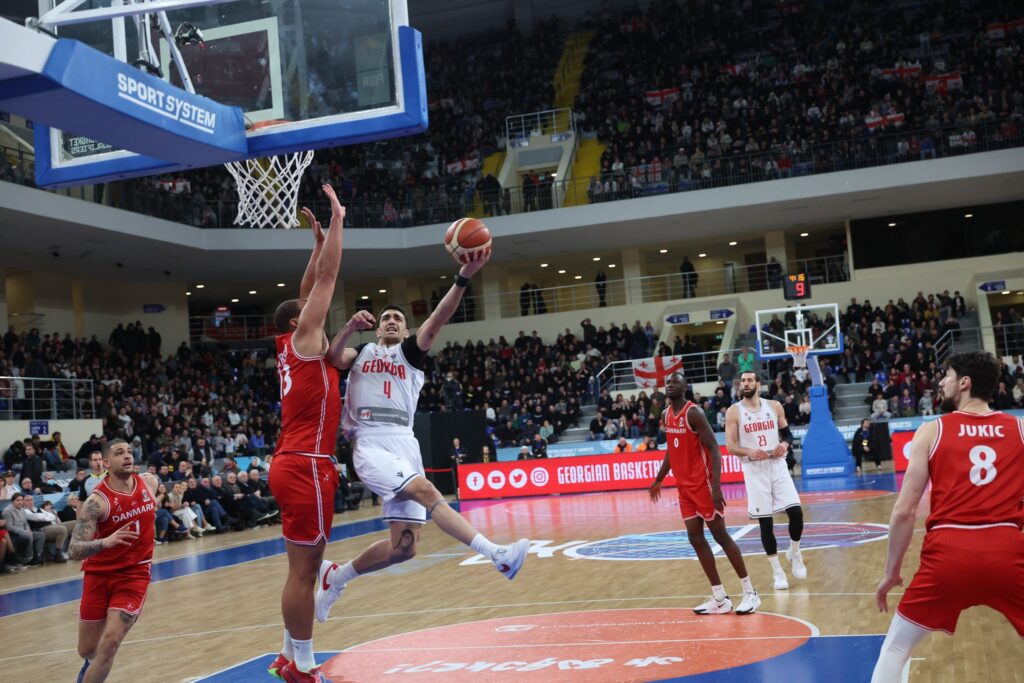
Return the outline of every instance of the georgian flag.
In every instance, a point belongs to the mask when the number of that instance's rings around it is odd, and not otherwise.
[[[633,360],[632,364],[635,381],[638,387],[645,389],[665,386],[665,382],[668,376],[675,372],[682,371],[684,365],[680,356],[659,356],[652,358]]]
[[[681,91],[679,87],[672,87],[657,90],[647,91],[645,94],[645,99],[647,103],[655,107],[664,107],[681,98]]]

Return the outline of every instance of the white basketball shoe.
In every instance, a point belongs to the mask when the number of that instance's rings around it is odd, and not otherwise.
[[[806,579],[807,575],[807,571],[803,561],[801,551],[797,549],[795,552],[792,546],[786,551],[786,556],[791,564],[791,570],[795,578],[800,579]]]
[[[332,607],[339,598],[344,588],[345,584],[336,579],[332,584],[329,580],[329,576],[339,565],[323,559],[319,571],[315,598],[315,617],[318,622],[326,622]]]
[[[495,554],[493,561],[495,568],[509,580],[513,580],[524,563],[531,542],[527,539],[520,539],[514,543],[499,547]]]
[[[741,603],[736,609],[736,615],[745,615],[754,613],[761,604],[761,600],[755,589],[755,591],[745,591]]]
[[[717,600],[713,595],[703,603],[697,607],[693,608],[693,612],[700,615],[717,614],[726,614],[733,610],[732,603],[728,595],[721,601]]]
[[[784,570],[780,569],[773,571],[774,585],[774,590],[788,590],[789,586],[787,577]]]

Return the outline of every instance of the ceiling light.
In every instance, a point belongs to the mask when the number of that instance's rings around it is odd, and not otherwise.
[[[441,274],[440,279],[445,280],[449,277],[446,275],[442,275]]]
[[[612,263],[607,265],[609,266],[607,267],[611,268],[615,268],[616,266],[616,264]]]
[[[196,287],[196,289],[202,289],[206,286],[203,284],[198,284],[194,287]]]
[[[971,218],[973,217],[973,213],[966,213],[968,214],[964,214],[964,218]]]
[[[1002,291],[1001,294],[1004,295],[1009,295],[1010,293],[1010,291]]]
[[[542,268],[546,268],[550,265],[547,263],[543,263],[539,265]]]
[[[698,256],[700,258],[704,258],[708,255],[705,253],[699,253]]]
[[[231,301],[231,303],[238,303],[239,301],[239,299],[237,298],[232,298]]]
[[[737,244],[737,242],[735,241],[731,241],[727,244],[729,244],[729,246],[736,246]]]
[[[191,291],[187,291],[186,294],[186,296],[191,296],[192,294],[192,292]]]
[[[666,249],[661,249],[660,248],[659,253],[663,254],[668,253],[668,250]]]
[[[559,271],[558,269],[558,274],[565,274],[566,272],[566,270],[564,269],[560,269]]]
[[[382,294],[387,292],[387,290],[385,289],[380,289],[377,291]]]
[[[285,287],[285,283],[277,283],[277,287]]]
[[[577,275],[574,276],[574,279],[578,280],[582,279],[582,276],[577,274]]]
[[[888,227],[893,228],[891,227],[896,227],[897,224],[894,222],[890,222],[889,224],[888,222]]]
[[[721,325],[725,323],[723,322],[725,321],[720,320],[716,321],[716,323],[717,325]]]
[[[1019,291],[1015,293],[1018,295],[1024,295],[1024,291]]]
[[[799,234],[802,237],[806,237],[810,234],[808,232],[804,232]]]
[[[369,296],[367,295],[363,295],[359,298],[362,300],[368,300],[369,298]]]
[[[248,294],[253,295],[257,294],[257,290],[250,290],[249,289]]]
[[[597,256],[592,258],[593,261],[597,262],[601,260],[601,257]]]

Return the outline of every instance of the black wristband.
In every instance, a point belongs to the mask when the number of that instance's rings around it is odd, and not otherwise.
[[[470,278],[465,277],[460,274],[456,274],[455,279],[455,286],[463,288],[467,287],[470,282]]]

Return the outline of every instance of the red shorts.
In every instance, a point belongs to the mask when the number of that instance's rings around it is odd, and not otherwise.
[[[281,510],[282,534],[286,541],[303,545],[315,545],[329,540],[334,507],[334,496],[339,483],[339,478],[333,461],[329,458],[290,454],[279,454],[273,458],[268,479],[269,486]]]
[[[1024,535],[1015,527],[1006,526],[972,530],[964,529],[937,529],[926,534],[921,553],[921,564],[901,600],[897,611],[905,618],[923,628],[954,633],[960,613],[971,606],[984,605],[1005,615],[1019,634],[1024,637],[1024,557]]]
[[[722,513],[715,509],[712,499],[710,485],[706,482],[698,486],[677,486],[680,512],[684,521],[698,516],[706,521],[711,521],[717,516],[722,516]]]
[[[115,610],[136,616],[140,614],[147,595],[148,588],[151,582],[151,564],[147,563],[119,570],[99,572],[84,571],[82,599],[80,605],[80,621],[89,622],[106,621],[108,610]]]

